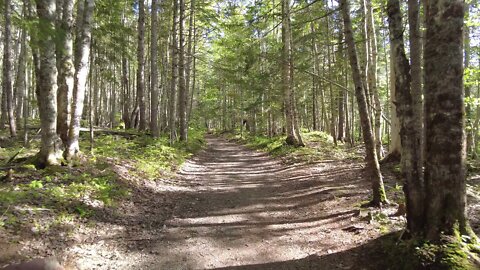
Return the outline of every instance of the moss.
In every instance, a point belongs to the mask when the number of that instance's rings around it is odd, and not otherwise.
[[[383,240],[381,250],[387,253],[385,255],[384,267],[394,270],[427,269],[444,270],[463,270],[478,269],[478,265],[474,264],[474,259],[478,254],[467,244],[455,236],[443,236],[441,240],[438,244],[434,244],[417,239],[411,239],[403,241],[399,241],[399,234],[393,234]]]

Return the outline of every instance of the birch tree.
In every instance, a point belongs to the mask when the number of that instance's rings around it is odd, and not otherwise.
[[[84,101],[89,68],[90,51],[91,43],[91,32],[94,7],[94,0],[81,0],[77,10],[77,16],[81,16],[83,22],[78,26],[75,53],[75,67],[74,82],[72,106],[71,112],[72,113],[69,130],[69,140],[68,147],[65,152],[65,156],[67,160],[70,160],[77,157],[80,152],[79,141],[79,136],[81,124],[81,120],[84,106]]]

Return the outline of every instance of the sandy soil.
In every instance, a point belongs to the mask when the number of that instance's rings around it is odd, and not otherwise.
[[[382,225],[374,220],[368,212],[358,210],[359,203],[368,199],[369,183],[359,162],[326,160],[320,163],[308,165],[287,165],[264,154],[216,137],[207,137],[208,146],[183,166],[176,179],[165,181],[150,182],[139,179],[128,179],[128,168],[117,165],[118,173],[132,192],[131,198],[116,209],[97,209],[93,221],[71,225],[76,227],[67,236],[56,233],[38,238],[18,238],[18,251],[12,245],[8,246],[25,257],[56,256],[71,269],[375,269],[366,260],[366,253],[370,246],[381,234]],[[395,207],[382,209],[385,215],[393,214]],[[395,218],[401,225],[401,218]]]

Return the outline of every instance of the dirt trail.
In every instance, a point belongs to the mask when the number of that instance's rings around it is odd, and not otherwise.
[[[209,137],[208,147],[194,158],[186,163],[179,175],[186,182],[191,183],[195,186],[174,208],[172,218],[166,221],[161,241],[149,247],[150,252],[157,255],[140,268],[149,269],[362,269],[354,265],[356,252],[352,251],[346,256],[322,256],[347,250],[362,243],[378,233],[356,217],[355,205],[361,198],[365,199],[368,192],[359,164],[327,161],[313,166],[286,166],[262,153],[253,151],[219,138]],[[360,233],[347,232],[342,229],[355,224],[365,228]]]
[[[217,137],[207,137],[207,147],[186,163],[175,179],[154,181],[132,178],[126,163],[114,165],[120,180],[131,192],[131,196],[113,208],[92,208],[94,216],[79,223],[72,224],[68,233],[61,233],[56,229],[40,237],[28,238],[20,235],[18,247],[23,258],[56,256],[71,269],[87,270],[94,269],[248,269],[371,269],[358,262],[365,257],[365,252],[380,234],[378,224],[368,224],[365,216],[359,215],[358,205],[369,196],[369,184],[360,163],[347,161],[325,161],[312,165],[286,165],[267,155]]]

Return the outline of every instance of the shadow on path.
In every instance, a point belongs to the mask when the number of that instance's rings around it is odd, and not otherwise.
[[[360,164],[342,161],[321,163],[313,165],[285,165],[266,155],[220,138],[209,137],[207,148],[185,164],[178,176],[181,183],[192,186],[191,190],[182,194],[173,210],[172,217],[166,221],[162,235],[163,241],[154,241],[141,247],[156,255],[138,265],[136,269],[223,269],[273,269],[324,269],[316,267],[319,255],[326,254],[333,258],[335,254],[348,250],[365,242],[377,234],[376,230],[360,220],[354,207],[368,196],[368,182],[365,178]],[[364,228],[359,235],[342,229],[356,224]],[[351,256],[339,264],[346,267],[354,261]]]

